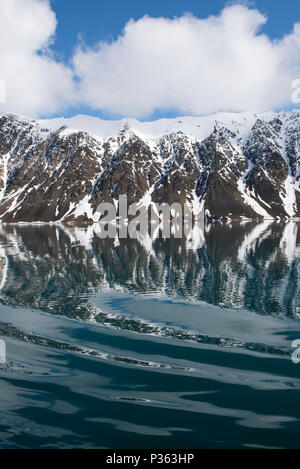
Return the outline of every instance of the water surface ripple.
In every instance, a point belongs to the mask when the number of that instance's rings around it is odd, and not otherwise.
[[[194,239],[152,239],[148,236],[137,239],[101,239],[97,225],[84,227],[56,225],[1,225],[0,233],[0,338],[6,346],[5,363],[0,363],[0,448],[300,448],[300,366],[292,362],[292,342],[300,337],[300,225],[295,222],[277,223],[265,221],[260,223],[213,224],[194,234]]]

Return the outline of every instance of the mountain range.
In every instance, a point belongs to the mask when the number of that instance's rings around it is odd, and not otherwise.
[[[35,120],[7,113],[0,117],[0,220],[7,223],[22,222],[96,222],[100,219],[97,208],[101,202],[117,203],[120,195],[127,195],[129,204],[135,202],[148,207],[153,203],[187,203],[196,215],[213,219],[279,219],[300,217],[300,110],[286,112],[257,114],[253,112],[234,114],[221,113],[211,116],[187,117],[146,122],[139,122],[133,119],[123,119],[119,121],[106,121],[95,117],[81,116],[43,120]]]

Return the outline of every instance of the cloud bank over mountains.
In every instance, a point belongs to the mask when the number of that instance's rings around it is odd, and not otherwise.
[[[74,84],[73,72],[71,68],[64,65],[56,60],[51,51],[51,43],[54,37],[57,21],[54,13],[51,9],[48,1],[36,0],[0,0],[0,78],[6,82],[6,105],[0,105],[0,111],[4,111],[22,113],[34,117],[38,115],[54,113],[62,110],[76,99]]]
[[[6,81],[7,96],[6,103],[0,107],[0,112],[16,112],[34,117],[61,113],[73,106],[84,106],[114,115],[148,118],[156,111],[173,111],[178,113],[195,115],[226,111],[235,112],[253,110],[261,112],[291,105],[292,82],[300,76],[300,23],[296,23],[288,34],[276,41],[261,32],[267,19],[261,12],[243,5],[234,5],[224,8],[220,15],[201,19],[189,14],[173,19],[144,17],[136,21],[129,21],[117,39],[111,42],[100,42],[91,47],[78,45],[68,64],[61,63],[50,48],[55,38],[57,20],[48,0],[0,0],[0,78]]]

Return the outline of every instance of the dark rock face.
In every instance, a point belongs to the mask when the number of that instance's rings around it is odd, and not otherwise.
[[[155,139],[148,139],[127,128],[106,139],[81,131],[69,131],[64,126],[52,131],[31,120],[7,114],[0,118],[0,218],[2,222],[70,221],[89,222],[98,221],[97,207],[102,202],[117,202],[120,196],[126,194],[130,205],[135,202],[148,206],[152,203],[187,203],[195,213],[201,213],[216,219],[225,218],[280,218],[300,216],[300,113],[295,111],[256,118],[250,127],[240,117],[233,129],[217,120],[214,127],[205,138],[198,138],[180,131],[168,133]]]

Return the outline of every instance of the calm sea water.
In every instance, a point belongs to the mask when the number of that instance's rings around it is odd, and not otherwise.
[[[291,360],[292,342],[300,337],[300,233],[298,223],[274,223],[266,221],[259,224],[248,223],[227,225],[215,224],[197,232],[194,239],[170,240],[144,238],[123,240],[101,240],[96,226],[87,228],[59,226],[1,226],[0,231],[0,334],[2,349],[0,368],[0,448],[300,448],[300,367]],[[2,354],[5,343],[6,357]]]

